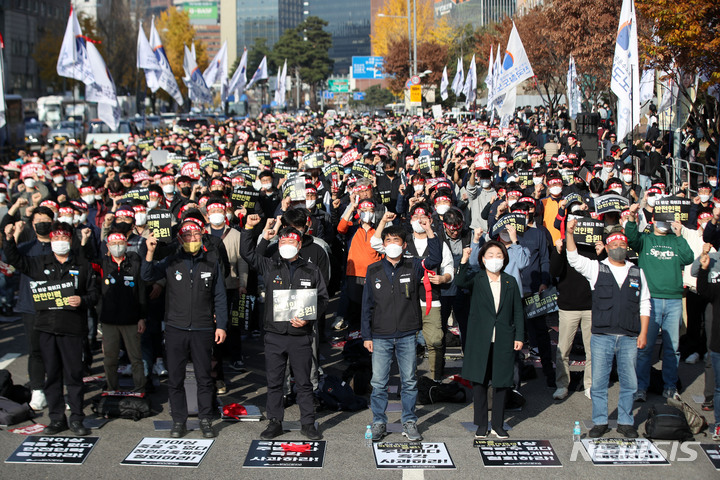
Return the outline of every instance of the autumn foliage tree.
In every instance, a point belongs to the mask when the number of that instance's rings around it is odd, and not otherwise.
[[[412,9],[414,2],[417,9],[417,20],[416,18],[418,48],[421,41],[448,45],[452,42],[453,30],[445,17],[436,20],[434,16],[434,7],[433,0],[410,0],[410,12],[408,12],[407,0],[385,0],[383,7],[377,12],[381,15],[374,19],[374,34],[371,34],[371,40],[373,55],[384,56],[388,55],[391,50],[391,45],[408,36],[408,16],[410,16],[411,30],[414,19]]]
[[[448,46],[434,42],[420,42],[417,47],[417,70],[419,74],[430,69],[431,73],[421,78],[424,85],[436,85],[440,82],[443,69],[446,65]],[[397,94],[404,90],[405,84],[409,77],[410,63],[408,56],[408,40],[406,36],[390,44],[388,53],[384,58],[384,72],[395,77],[390,79],[390,90]]]

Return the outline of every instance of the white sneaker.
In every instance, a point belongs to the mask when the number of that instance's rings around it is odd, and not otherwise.
[[[586,388],[584,393],[587,398],[590,399],[591,399],[591,393],[590,388]]]
[[[158,358],[156,361],[155,365],[153,367],[153,373],[154,373],[159,376],[166,376],[168,375],[168,371],[165,367],[164,362],[162,358]]]
[[[42,390],[32,390],[32,397],[29,405],[33,411],[38,411],[42,410],[47,407],[47,403],[45,395]]]
[[[566,398],[568,394],[568,389],[564,387],[558,387],[554,393],[553,394],[553,399],[560,400]]]
[[[132,376],[132,366],[131,364],[127,364],[118,368],[118,374],[119,374],[123,376]]]
[[[695,364],[699,361],[700,357],[700,355],[696,352],[697,353],[693,353],[686,358],[685,361],[686,364]]]

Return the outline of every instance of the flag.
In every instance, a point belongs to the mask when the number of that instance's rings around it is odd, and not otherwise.
[[[74,8],[71,6],[69,18],[62,42],[57,64],[57,72],[59,76],[75,79],[87,83],[88,81],[92,82],[92,71],[88,61],[87,44],[87,38],[83,36]]]
[[[617,120],[617,140],[623,139],[632,132],[634,126],[639,124],[640,118],[639,71],[637,25],[634,4],[634,0],[623,0],[617,33],[611,80],[611,89],[618,98]]]
[[[203,73],[203,78],[208,86],[212,86],[218,83],[223,83],[223,81],[227,81],[228,72],[227,41],[225,41],[220,50],[216,55]]]
[[[153,50],[160,69],[154,71],[157,81],[157,85],[168,93],[179,105],[183,105],[183,98],[171,69],[159,35],[155,27],[153,18],[151,25],[150,37],[149,41],[150,45]],[[146,77],[148,71],[146,69]]]
[[[233,93],[235,96],[235,101],[238,101],[240,96],[247,86],[247,49],[244,49],[240,62],[228,86],[228,93]]]
[[[265,55],[262,60],[255,73],[248,84],[247,83],[246,89],[249,89],[252,85],[258,81],[268,79],[267,59]]]
[[[95,46],[90,42],[87,46],[88,59],[93,75],[93,82],[86,84],[85,96],[87,101],[98,102],[98,116],[104,122],[113,130],[117,130],[120,119],[120,110],[117,99],[115,85],[111,75],[101,55]]]
[[[285,106],[286,88],[287,62],[286,59],[282,68],[278,70],[278,75],[276,85],[275,97],[275,101],[278,106]]]
[[[639,90],[640,88],[640,98],[639,102],[642,104],[652,99],[654,95],[655,79],[655,70],[651,68],[644,71],[640,81]]]
[[[661,113],[670,108],[674,105],[679,93],[678,85],[673,76],[672,73],[665,72],[664,78],[661,82],[662,100],[658,108],[658,113]]]
[[[463,89],[466,98],[465,105],[468,109],[470,105],[474,104],[476,96],[477,82],[476,68],[475,55],[473,54],[468,70]]]
[[[458,58],[456,73],[452,85],[452,90],[457,97],[462,93],[465,80],[464,79],[464,74],[462,58]]]
[[[497,45],[496,55],[493,66],[493,75],[492,82],[493,86],[492,93],[492,98],[488,100],[490,104],[493,109],[493,113],[497,108],[498,112],[502,107],[504,95],[499,95],[497,91],[497,87],[501,71],[501,59],[500,55],[501,51],[500,44]]]
[[[188,89],[188,96],[191,101],[197,103],[209,104],[212,103],[212,95],[197,65],[193,51],[184,46],[184,56],[183,67],[185,75],[183,81],[186,85]]]
[[[502,64],[499,68],[500,71],[494,86],[495,97],[505,94],[525,80],[534,76],[533,71],[516,27],[513,21],[513,28],[510,35]]]
[[[5,84],[4,77],[4,61],[3,57],[4,47],[4,41],[2,35],[0,35],[0,129],[6,124],[6,109],[4,89]]]
[[[488,69],[486,77],[484,81],[488,89],[488,98],[487,102],[488,108],[490,105],[490,99],[492,98],[493,82],[493,50],[491,44],[491,49],[489,57]]]
[[[581,106],[581,94],[578,81],[574,57],[571,55],[569,59],[569,67],[567,75],[566,96],[568,104],[570,118],[574,120],[580,112]]]
[[[448,79],[447,70],[447,66],[445,66],[443,72],[442,76],[440,90],[441,88],[441,97],[443,101],[447,99],[448,97],[448,90],[447,92],[449,82]]]
[[[161,69],[154,52],[146,36],[142,27],[142,22],[140,22],[137,45],[137,68],[145,70],[146,84],[154,94],[159,88],[157,71]]]

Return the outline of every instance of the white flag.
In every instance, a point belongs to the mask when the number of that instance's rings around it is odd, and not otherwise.
[[[253,76],[248,84],[247,83],[246,89],[249,89],[252,85],[258,81],[268,79],[267,58],[264,56],[261,62]]]
[[[5,84],[4,77],[4,62],[3,58],[4,48],[4,41],[1,34],[0,37],[0,129],[6,124],[6,107],[4,89]]]
[[[83,35],[74,8],[71,6],[69,18],[62,42],[57,64],[57,72],[59,76],[76,79],[85,83],[92,82],[92,72],[89,64],[87,50],[87,40]]]
[[[652,99],[654,95],[655,79],[655,70],[651,68],[644,71],[642,76],[640,80],[640,103],[643,104],[648,101]]]
[[[113,80],[100,53],[92,43],[87,45],[88,58],[93,74],[94,82],[86,85],[86,101],[98,102],[98,116],[104,122],[113,130],[117,129],[120,119],[120,109],[118,105],[116,93],[116,88]]]
[[[440,90],[441,88],[441,97],[443,101],[447,99],[448,97],[448,90],[447,92],[449,82],[448,79],[447,70],[447,66],[445,66],[443,72],[442,76]]]
[[[153,50],[160,68],[156,71],[158,86],[167,92],[179,105],[183,105],[184,102],[175,78],[173,74],[166,55],[159,35],[155,27],[154,18],[151,24],[150,39],[149,38],[150,45]]]
[[[212,103],[212,96],[210,90],[206,84],[204,79],[196,62],[194,53],[184,45],[184,56],[183,67],[185,74],[183,80],[188,89],[188,95],[191,101],[198,103],[208,104]]]
[[[239,101],[240,96],[247,86],[247,49],[244,49],[240,62],[229,84],[228,93],[231,93],[235,95],[235,102]]]
[[[637,27],[634,4],[634,0],[623,0],[618,27],[611,79],[611,89],[618,98],[617,120],[617,140],[623,139],[632,132],[634,126],[639,124],[640,118],[639,71]]]
[[[464,79],[464,74],[462,58],[460,56],[458,59],[456,73],[452,83],[452,90],[456,96],[459,96],[462,92],[465,80]]]
[[[567,75],[566,92],[567,92],[566,96],[569,109],[569,116],[574,120],[580,112],[581,106],[581,94],[578,81],[574,57],[571,55],[569,59],[569,67]]]
[[[140,22],[138,34],[137,49],[137,68],[145,70],[146,84],[154,94],[159,88],[158,79],[160,66],[147,38],[142,27],[142,22]]]
[[[466,99],[465,104],[466,108],[475,103],[477,84],[476,64],[475,59],[475,55],[473,54],[468,70],[463,89]]]
[[[203,73],[203,78],[208,86],[212,86],[218,83],[222,83],[222,79],[227,80],[228,65],[227,52],[227,41],[225,41],[221,48]]]
[[[490,101],[492,97],[493,83],[493,49],[491,44],[491,49],[489,57],[488,68],[487,74],[484,82],[488,89],[488,108],[490,105]]]
[[[493,65],[492,92],[492,97],[489,101],[491,107],[493,107],[493,113],[497,110],[499,111],[502,107],[504,96],[504,94],[500,95],[499,96],[497,87],[501,71],[501,56],[500,58],[501,51],[500,44],[498,44],[495,60]]]
[[[285,60],[283,68],[278,70],[278,76],[276,84],[275,101],[278,106],[284,106],[286,97],[286,86],[287,64],[287,60]]]
[[[513,87],[505,94],[502,107],[499,111],[500,121],[500,128],[508,128],[511,120],[513,119],[516,107],[517,100],[516,95],[517,91],[517,87]]]
[[[505,94],[525,80],[534,76],[534,74],[515,24],[513,22],[513,28],[510,35],[498,77],[497,81],[494,86],[495,97]]]
[[[662,99],[657,111],[661,113],[673,106],[678,96],[679,91],[677,83],[672,73],[664,72],[664,77],[660,84],[661,85]]]

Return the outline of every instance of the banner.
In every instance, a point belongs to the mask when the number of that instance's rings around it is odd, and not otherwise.
[[[594,246],[596,242],[603,241],[605,223],[601,221],[588,218],[582,218],[577,221],[573,237],[576,244],[583,245],[590,245]]]
[[[273,290],[273,318],[275,322],[288,322],[296,317],[301,320],[317,320],[317,289],[313,288],[295,289]]]
[[[35,310],[55,310],[66,309],[73,310],[76,308],[69,305],[69,297],[75,296],[75,284],[73,280],[67,280],[63,281],[30,281],[30,287],[34,304]]]
[[[145,202],[149,200],[149,187],[133,187],[124,194],[123,199],[126,200],[134,200],[136,199]]]
[[[485,467],[563,467],[549,440],[499,440],[474,440],[474,446],[478,447]]]
[[[657,200],[653,212],[655,222],[663,221],[664,222],[671,222],[678,221],[684,223],[688,222],[690,210],[692,205],[692,201],[686,198],[671,196],[669,197],[662,197]]]
[[[557,303],[558,293],[556,287],[550,287],[543,291],[530,296],[523,299],[525,315],[529,319],[557,311],[558,309]]]
[[[142,439],[120,464],[127,465],[175,467],[198,467],[214,443],[212,439],[176,439],[148,437]]]
[[[155,209],[147,212],[147,221],[146,225],[158,241],[167,241],[171,240],[172,213],[169,210]]]
[[[255,468],[287,467],[298,468],[323,468],[326,448],[326,441],[275,441],[253,440],[242,467]]]
[[[596,214],[603,214],[607,212],[620,212],[629,207],[629,200],[625,197],[615,194],[606,194],[594,199],[595,208]]]

